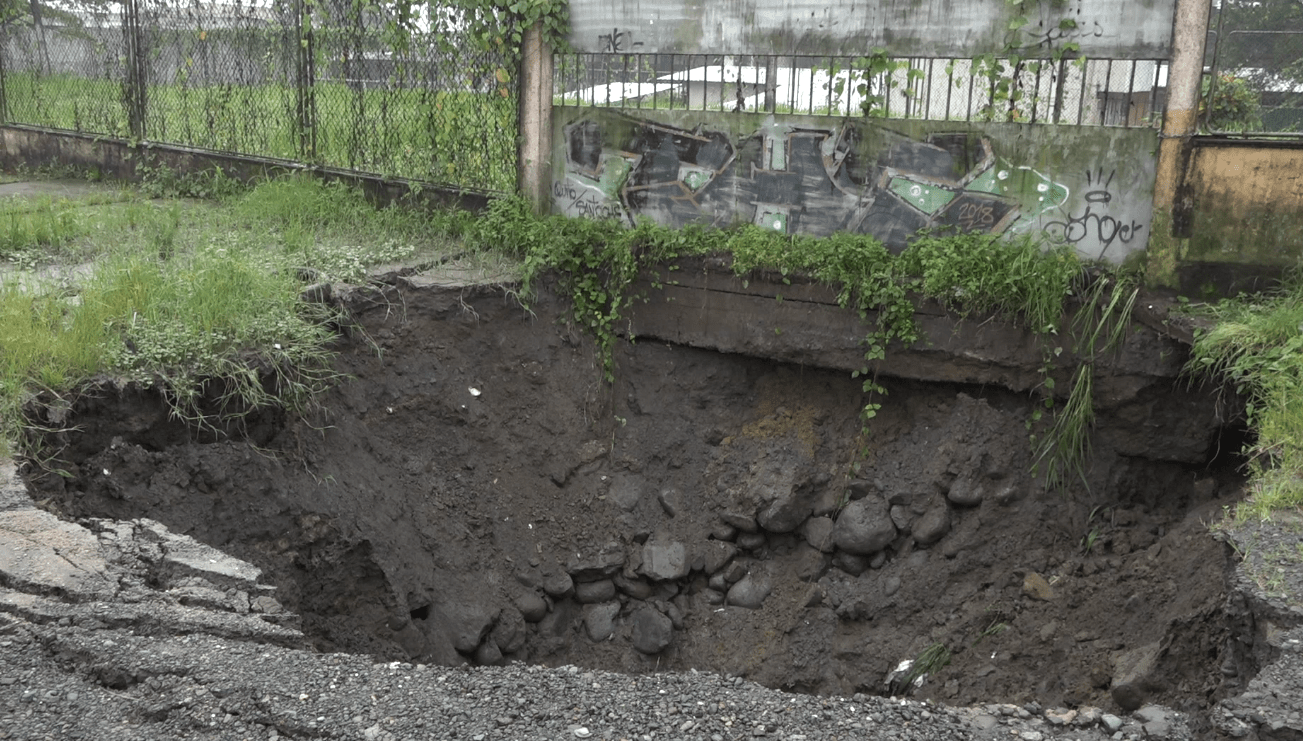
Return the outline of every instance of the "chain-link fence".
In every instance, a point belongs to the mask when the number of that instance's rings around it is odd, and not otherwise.
[[[681,110],[752,111],[839,116],[865,116],[904,119],[1144,126],[1157,125],[1165,99],[1166,61],[1158,60],[1069,59],[1012,61],[1004,58],[846,57],[586,53],[559,55],[554,65],[557,102],[564,105]]]
[[[33,1],[0,25],[0,118],[7,122],[276,158],[497,191],[514,190],[517,129],[516,67],[508,54],[479,51],[459,42],[457,13],[432,4],[417,18],[389,18],[383,6],[337,1],[278,0],[262,4],[131,0],[109,4],[95,0]]]
[[[1203,81],[1200,123],[1202,130],[1215,133],[1303,134],[1303,5],[1295,0],[1224,0],[1214,3],[1209,58],[1210,72]]]

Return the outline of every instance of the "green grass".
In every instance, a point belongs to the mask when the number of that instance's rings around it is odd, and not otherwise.
[[[75,202],[38,201],[6,204],[10,210],[60,214],[53,240],[32,239],[23,249],[25,263],[16,267],[11,259],[0,281],[0,448],[24,450],[29,439],[23,408],[37,394],[49,401],[71,400],[88,380],[102,375],[162,386],[175,413],[201,426],[236,420],[255,407],[273,405],[302,410],[335,378],[328,347],[336,335],[334,310],[299,299],[306,282],[314,280],[365,280],[365,268],[378,262],[443,257],[463,250],[441,235],[457,230],[465,217],[392,208],[376,211],[357,189],[301,177],[269,181],[215,203],[134,199],[89,209]],[[73,259],[87,261],[83,271],[72,275],[55,269]]]
[[[450,183],[489,190],[510,191],[515,188],[516,100],[499,92],[477,93],[406,88],[354,90],[340,83],[319,82],[314,88],[316,119],[315,155],[306,157],[314,164],[349,168],[398,177]],[[146,114],[146,138],[152,141],[294,160],[303,159],[309,145],[296,124],[296,91],[288,85],[198,85],[177,83],[148,86]],[[16,72],[5,76],[7,110],[11,122],[126,138],[130,133],[120,82],[67,75],[40,76]]]
[[[1246,418],[1257,439],[1246,451],[1250,461],[1250,497],[1237,508],[1238,517],[1268,519],[1276,510],[1303,508],[1303,278],[1296,274],[1274,292],[1224,301],[1204,311],[1215,324],[1197,336],[1186,371],[1197,377],[1222,378],[1246,399]]]

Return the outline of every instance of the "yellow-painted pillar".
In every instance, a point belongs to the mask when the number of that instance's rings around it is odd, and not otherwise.
[[[1210,15],[1211,0],[1177,0],[1172,41],[1172,54],[1168,76],[1167,97],[1157,162],[1153,206],[1153,228],[1150,239],[1147,279],[1151,284],[1175,285],[1180,240],[1172,234],[1173,214],[1178,190],[1184,177],[1189,155],[1188,139],[1197,132],[1197,120],[1203,70],[1203,62]]]

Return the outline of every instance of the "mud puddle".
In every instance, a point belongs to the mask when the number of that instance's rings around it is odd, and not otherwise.
[[[1179,381],[1136,392],[1124,403],[1101,405],[1087,484],[1066,495],[1046,492],[1031,474],[1030,396],[996,387],[881,379],[890,392],[868,435],[861,434],[862,388],[848,374],[643,340],[618,347],[616,382],[604,383],[589,340],[560,320],[561,304],[545,297],[528,314],[499,290],[409,287],[351,299],[364,332],[340,344],[339,369],[353,377],[328,394],[322,411],[302,420],[269,413],[228,434],[196,433],[173,420],[152,390],[103,388],[81,400],[47,448],[65,462],[69,476],[32,477],[33,495],[67,517],[150,518],[265,569],[318,648],[439,664],[523,662],[640,672],[692,668],[741,675],[773,687],[816,693],[901,693],[908,678],[892,673],[904,658],[937,658],[913,695],[954,704],[1001,702],[1131,709],[1152,701],[1195,713],[1246,683],[1255,667],[1231,646],[1237,622],[1227,614],[1227,550],[1207,530],[1238,487],[1231,463],[1218,455],[1215,404]]]

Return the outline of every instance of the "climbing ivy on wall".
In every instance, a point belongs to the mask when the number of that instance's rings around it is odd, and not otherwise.
[[[1060,18],[1056,24],[1052,19],[1056,12],[1066,8],[1066,0],[1004,0],[1013,13],[999,51],[976,55],[972,59],[972,75],[987,80],[990,100],[981,112],[981,117],[989,121],[999,120],[1020,121],[1027,119],[1025,110],[1028,103],[1034,107],[1038,102],[1040,73],[1049,65],[1051,80],[1057,79],[1063,58],[1075,55],[1074,65],[1084,66],[1086,59],[1078,55],[1081,46],[1073,41],[1061,41],[1078,28],[1076,20],[1069,17]],[[1033,15],[1048,15],[1055,27],[1049,31],[1029,37],[1026,31],[1033,23]],[[1025,74],[1034,75],[1037,81],[1029,96],[1023,81]]]

